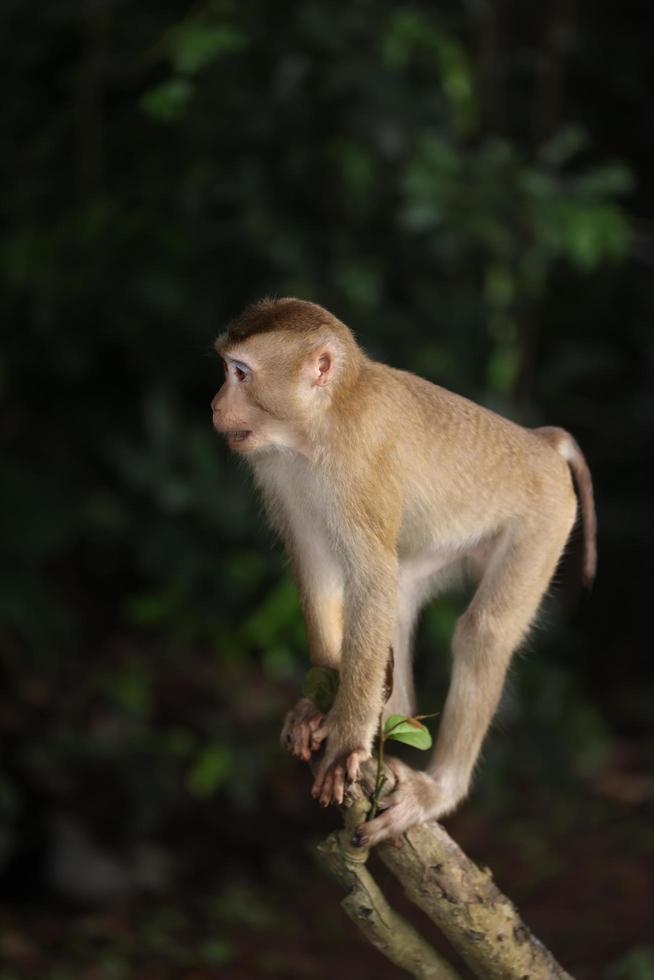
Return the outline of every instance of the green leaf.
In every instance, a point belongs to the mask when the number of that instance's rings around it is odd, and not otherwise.
[[[610,980],[654,980],[654,947],[642,945],[633,947],[606,971],[606,977]]]
[[[118,704],[134,715],[145,718],[151,714],[152,708],[152,680],[146,666],[138,662],[133,662],[120,671],[106,678],[103,685]]]
[[[301,619],[296,589],[290,577],[285,577],[268,593],[260,604],[245,621],[241,629],[242,636],[248,645],[266,648],[286,637],[294,622]]]
[[[307,673],[302,691],[303,696],[313,701],[322,713],[329,712],[334,702],[339,683],[339,676],[337,671],[330,668],[320,667],[312,667]]]
[[[543,162],[548,166],[555,168],[559,168],[568,162],[587,146],[588,136],[584,129],[578,125],[568,125],[559,130],[552,138],[541,147],[539,154]]]
[[[220,939],[212,939],[203,943],[200,949],[200,956],[204,963],[214,966],[221,966],[228,962],[234,956],[234,947],[230,942]]]
[[[192,83],[183,78],[175,78],[145,92],[140,101],[140,105],[143,111],[154,120],[165,123],[174,122],[181,118],[186,110],[191,100],[194,89]]]
[[[393,714],[387,720],[384,726],[384,740],[395,740],[422,750],[430,748],[432,744],[432,738],[428,729],[418,719],[397,714]]]
[[[520,367],[518,351],[509,344],[501,344],[496,347],[489,357],[487,368],[487,375],[489,387],[495,392],[504,395],[509,394],[515,382]]]
[[[180,598],[173,589],[167,588],[144,592],[127,597],[124,604],[125,614],[130,623],[143,628],[157,628],[173,622],[180,617],[181,608]]]
[[[172,33],[170,42],[172,59],[177,71],[186,74],[191,74],[199,71],[226,54],[240,51],[247,43],[247,38],[241,31],[231,25],[212,25],[201,22],[189,21],[178,26]]]
[[[226,780],[232,766],[232,759],[231,754],[227,748],[220,744],[212,744],[204,748],[197,757],[188,775],[187,781],[188,789],[193,795],[203,798],[210,798]]]

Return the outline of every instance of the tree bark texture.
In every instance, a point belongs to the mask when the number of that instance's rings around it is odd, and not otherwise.
[[[495,885],[490,871],[476,867],[438,822],[433,821],[413,828],[402,836],[398,846],[388,843],[377,846],[379,856],[402,885],[407,896],[431,918],[479,980],[573,980],[549,951],[530,931],[511,902]],[[345,829],[331,835],[318,848],[322,862],[348,893],[342,904],[347,913],[376,947],[393,962],[418,979],[456,980],[460,975],[413,927],[392,910],[365,865],[369,852],[351,845],[352,830],[364,819],[370,804],[360,786],[353,786],[345,812]],[[393,775],[388,771],[385,793],[393,790]]]

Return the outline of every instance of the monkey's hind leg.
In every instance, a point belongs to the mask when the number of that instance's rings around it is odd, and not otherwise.
[[[392,649],[392,691],[384,709],[384,717],[397,713],[412,715],[416,709],[416,698],[414,684],[411,643],[417,612],[417,606],[412,597],[404,599],[400,591]]]
[[[574,520],[575,507],[573,497],[570,504],[563,503],[557,513],[536,527],[511,529],[502,536],[490,557],[481,582],[470,605],[457,624],[453,642],[454,658],[452,676],[433,759],[426,773],[417,772],[397,760],[387,760],[397,779],[396,789],[384,799],[382,815],[356,829],[355,842],[363,846],[370,846],[384,839],[400,834],[415,824],[449,814],[467,794],[477,757],[500,696],[511,655],[527,631],[553,574]]]

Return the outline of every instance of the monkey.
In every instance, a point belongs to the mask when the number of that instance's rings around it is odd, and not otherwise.
[[[596,570],[596,521],[590,470],[574,437],[560,428],[527,429],[457,394],[410,373],[387,366],[368,357],[346,325],[318,304],[291,297],[261,299],[232,321],[214,345],[224,364],[225,380],[211,403],[213,425],[234,452],[248,460],[272,524],[287,549],[305,620],[311,665],[338,669],[340,681],[334,704],[324,716],[309,699],[301,698],[285,719],[281,740],[294,756],[309,761],[317,751],[312,793],[322,806],[342,803],[347,783],[359,780],[362,762],[369,759],[381,712],[415,714],[411,646],[417,618],[425,604],[463,575],[471,577],[476,588],[453,633],[451,677],[432,758],[423,773],[394,758],[387,761],[397,780],[378,816],[357,828],[354,841],[365,848],[400,835],[414,824],[450,814],[468,793],[479,752],[497,706],[511,658],[528,631],[556,569],[580,510],[583,521],[583,582],[590,587]],[[395,653],[391,699],[383,707],[382,692],[389,648]]]

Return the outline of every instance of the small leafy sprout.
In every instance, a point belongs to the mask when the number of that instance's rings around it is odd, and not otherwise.
[[[434,716],[421,715],[413,717],[409,717],[398,714],[393,714],[387,720],[383,729],[384,740],[395,740],[422,750],[430,748],[432,744],[432,737],[426,726],[422,724],[421,719]]]
[[[383,772],[385,742],[389,740],[395,740],[422,750],[430,748],[432,744],[432,737],[426,726],[421,723],[423,719],[434,717],[434,714],[428,715],[406,716],[399,714],[391,714],[384,724],[382,715],[380,715],[379,734],[377,752],[377,770],[375,788],[372,799],[372,804],[367,816],[367,822],[375,818],[386,777]]]
[[[325,714],[332,708],[339,685],[339,675],[337,670],[324,667],[313,667],[307,672],[302,691],[303,696],[312,701],[321,713]]]

